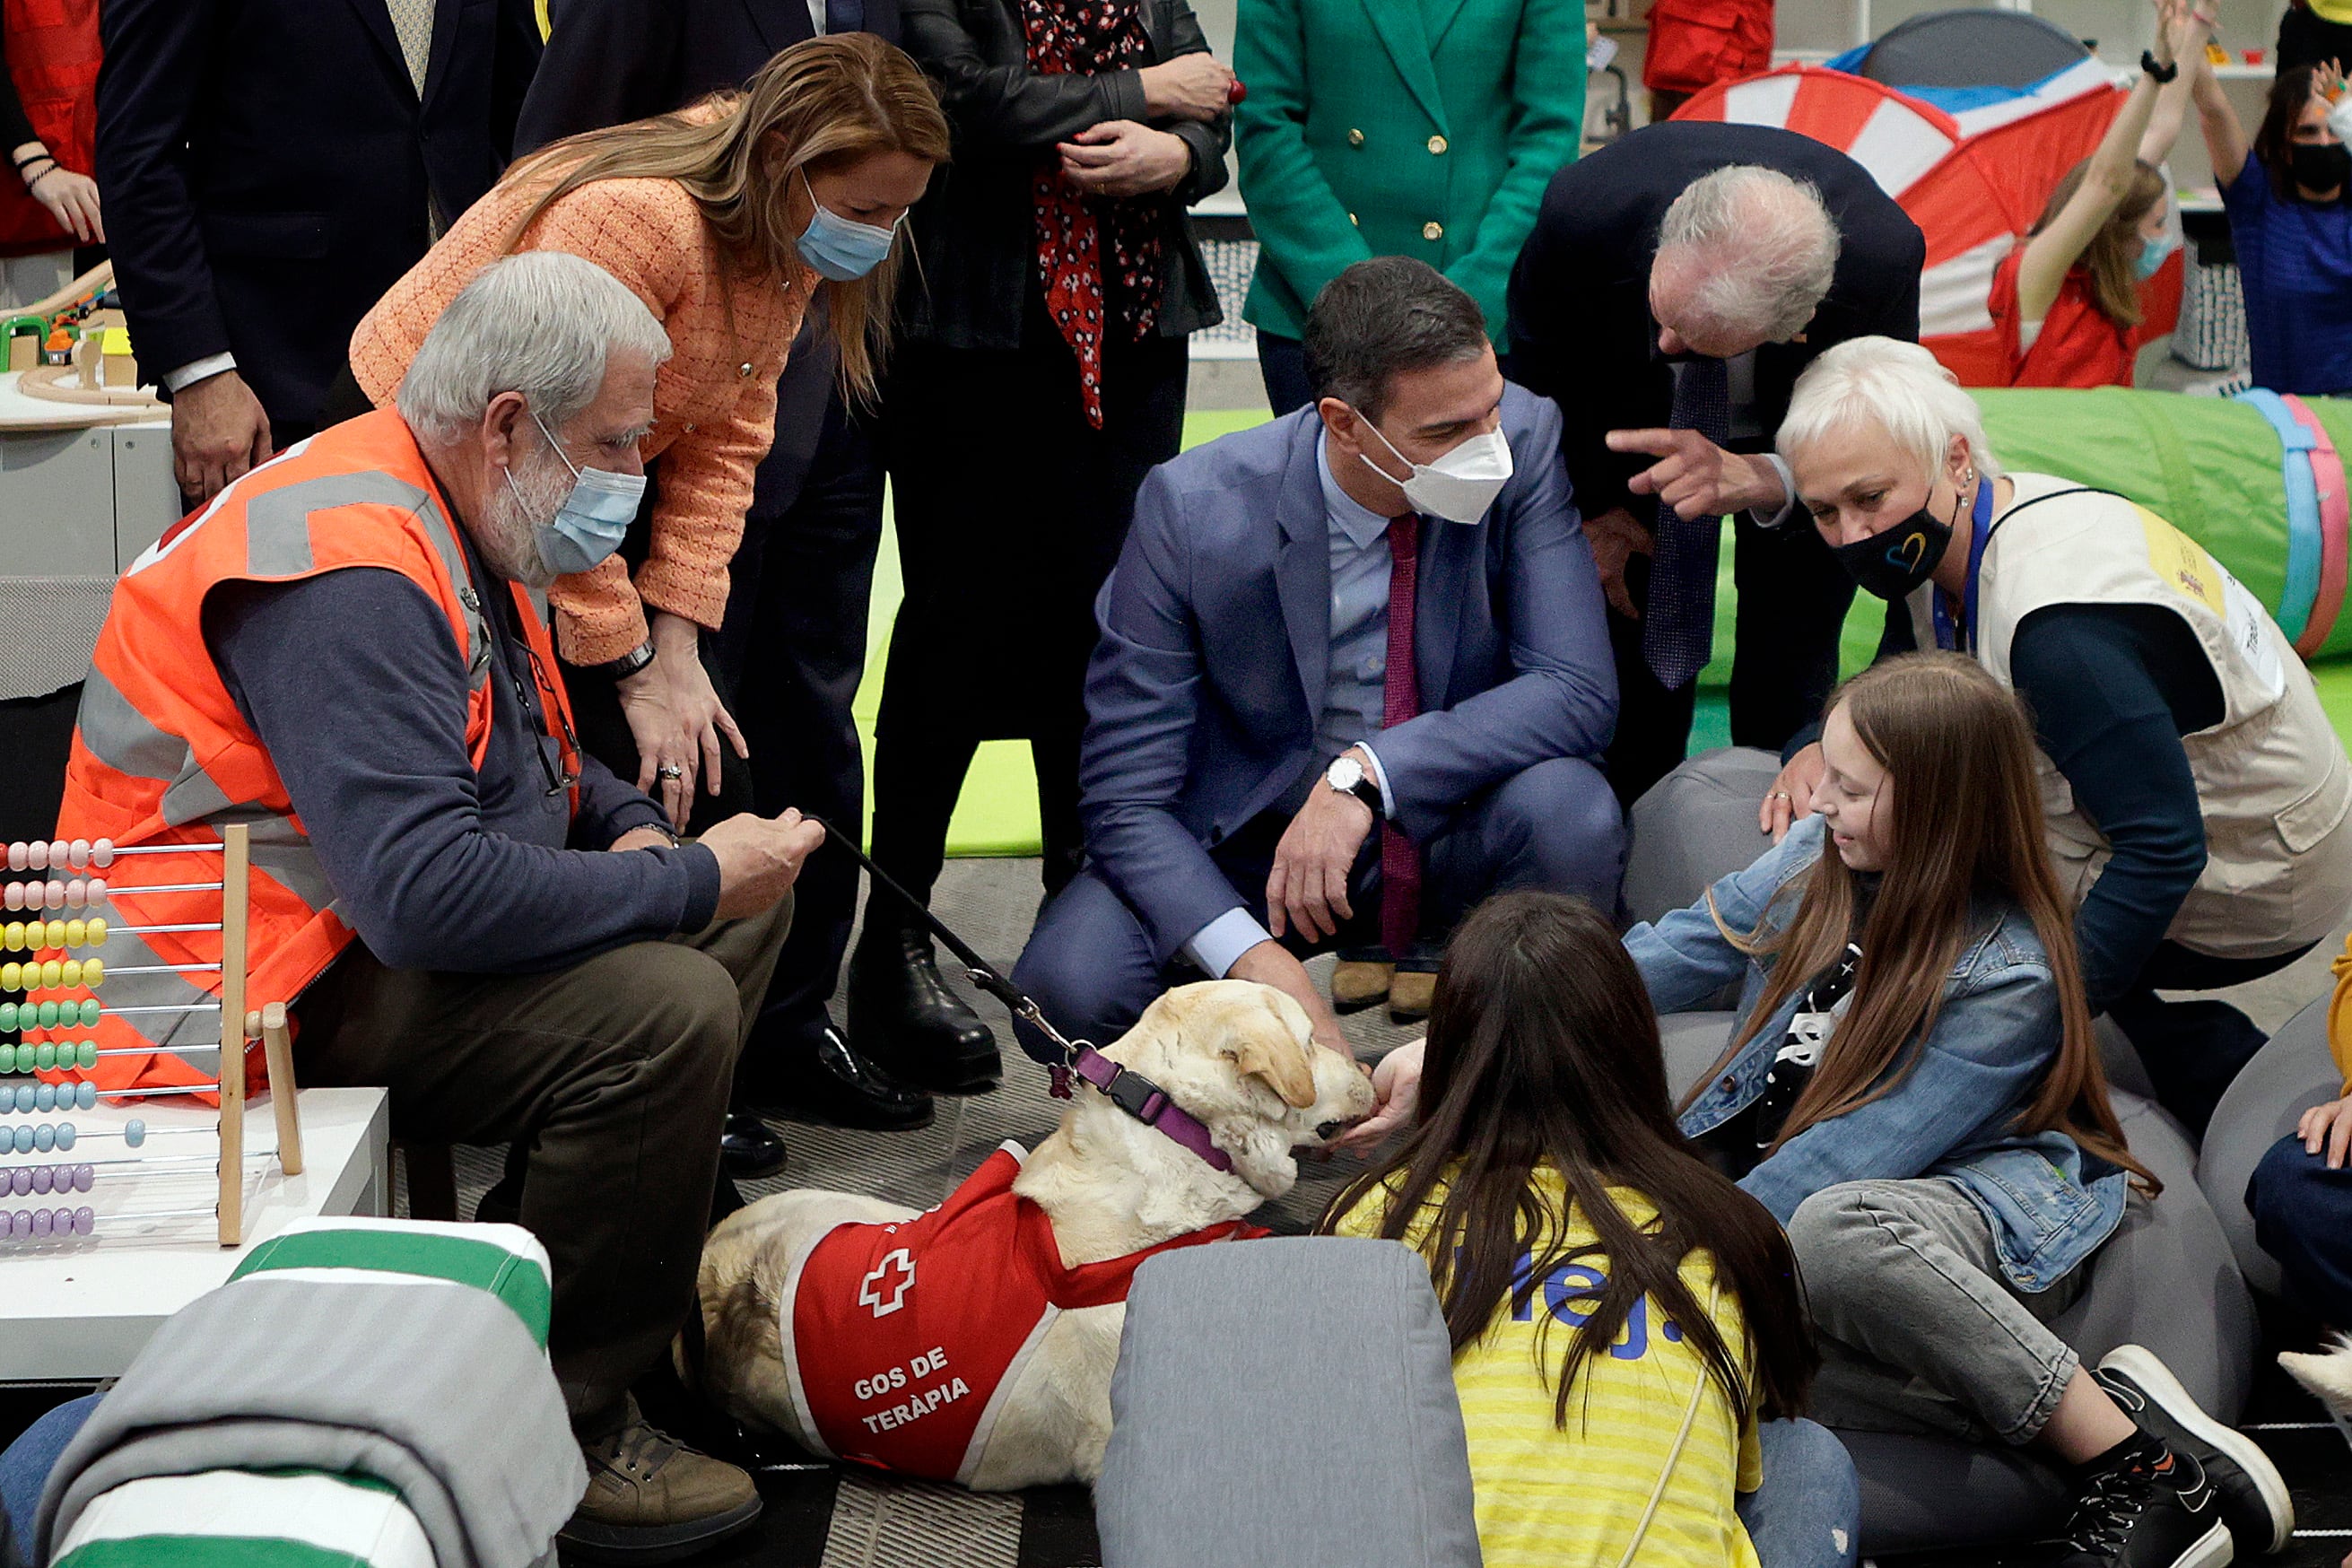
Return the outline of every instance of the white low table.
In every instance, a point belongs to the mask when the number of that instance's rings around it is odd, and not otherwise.
[[[211,1111],[151,1103],[134,1110],[100,1107],[69,1117],[82,1133],[117,1130],[135,1113],[152,1132],[141,1153],[163,1157],[184,1144],[189,1155],[127,1178],[102,1179],[70,1201],[96,1210],[96,1234],[90,1237],[0,1244],[0,1381],[81,1381],[121,1375],[167,1317],[226,1281],[246,1251],[219,1246],[211,1208],[217,1197],[212,1138],[168,1135],[169,1128],[210,1128]],[[272,1161],[247,1160],[244,1215],[247,1247],[299,1217],[387,1214],[391,1204],[387,1094],[376,1088],[304,1089],[299,1094],[305,1172],[288,1178]],[[248,1154],[277,1147],[273,1107],[266,1094],[247,1106],[245,1142]],[[69,1154],[10,1156],[6,1163],[101,1161],[126,1152],[120,1140],[82,1141]],[[110,1215],[201,1209],[183,1218],[110,1220]],[[9,1208],[43,1205],[37,1195],[5,1201]]]

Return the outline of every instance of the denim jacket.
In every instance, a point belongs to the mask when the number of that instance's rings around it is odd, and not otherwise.
[[[2126,1173],[2085,1154],[2062,1131],[2021,1135],[2010,1131],[2055,1057],[2061,1031],[2059,1003],[2042,947],[2021,912],[2000,911],[1966,944],[1946,981],[1941,1006],[1923,1044],[1913,1045],[1906,1076],[1885,1096],[1803,1131],[1751,1170],[1738,1184],[1786,1224],[1802,1200],[1831,1186],[1857,1180],[1948,1176],[1976,1203],[1990,1226],[2003,1270],[2019,1290],[2037,1293],[2068,1276],[2120,1223],[2127,1194]],[[1704,900],[1628,931],[1624,940],[1661,1014],[1692,1007],[1733,980],[1743,981],[1735,1038],[1761,994],[1770,959],[1754,959],[1727,942]],[[1793,826],[1780,846],[1712,887],[1714,906],[1735,931],[1781,929],[1796,913],[1798,889],[1774,903],[1775,895],[1808,871],[1823,850],[1824,827],[1816,816]],[[1697,1138],[1757,1101],[1801,997],[1792,994],[1680,1118],[1684,1134]]]

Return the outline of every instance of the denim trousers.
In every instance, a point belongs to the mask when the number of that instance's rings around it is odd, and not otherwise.
[[[1858,1477],[1848,1453],[1835,1435],[1810,1420],[1764,1422],[1759,1432],[1764,1475],[1758,1491],[1738,1498],[1736,1508],[1763,1568],[1851,1568],[1857,1560],[1861,1506]]]
[[[2053,1411],[2080,1359],[2046,1324],[2078,1296],[2088,1271],[2081,1266],[2041,1293],[2018,1291],[2001,1270],[1990,1223],[1960,1186],[1946,1177],[1849,1182],[1816,1193],[1797,1208],[1787,1228],[1812,1310],[1823,1363],[1814,1387],[1811,1414],[1840,1428],[1936,1434],[2021,1445],[2036,1436]]]

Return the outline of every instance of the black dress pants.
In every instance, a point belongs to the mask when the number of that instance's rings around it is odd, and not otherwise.
[[[854,837],[862,832],[865,780],[863,750],[851,709],[864,672],[873,574],[882,530],[884,477],[868,416],[855,412],[837,391],[826,399],[815,447],[779,511],[761,515],[771,483],[768,464],[731,572],[731,596],[718,642],[718,661],[737,696],[732,710],[752,752],[751,792],[757,811],[772,816],[789,807],[823,818]],[[834,991],[854,920],[859,873],[848,854],[829,847],[810,858],[795,884],[797,912],[768,992],[766,1015],[777,1027],[815,1023]]]
[[[1102,368],[1104,424],[1097,429],[1083,414],[1076,362],[1033,290],[1020,347],[974,351],[912,342],[898,347],[885,399],[884,439],[906,595],[894,626],[877,732],[873,855],[883,868],[918,896],[927,896],[940,868],[950,816],[976,746],[986,739],[1027,738],[1035,761],[1049,894],[1075,874],[1081,854],[1077,776],[1087,663],[1097,638],[1093,600],[1122,548],[1137,489],[1151,467],[1173,458],[1180,447],[1189,362],[1182,338],[1108,343]]]
[[[1732,744],[1778,751],[1801,729],[1817,719],[1837,679],[1840,633],[1856,588],[1803,515],[1793,515],[1777,529],[1762,529],[1743,514],[1735,519],[1736,644],[1729,693]],[[1642,653],[1642,623],[1611,609],[1609,622],[1620,687],[1620,717],[1603,763],[1620,802],[1629,805],[1685,757],[1695,708],[1696,682],[1670,690],[1658,681]],[[1637,554],[1628,562],[1626,586],[1636,605],[1647,606],[1650,560]]]

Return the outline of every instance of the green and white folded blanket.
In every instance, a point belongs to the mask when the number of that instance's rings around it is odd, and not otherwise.
[[[548,1263],[536,1240],[520,1227],[339,1220],[305,1223],[257,1246],[227,1285],[191,1304],[163,1326],[70,1445],[47,1482],[36,1529],[38,1558],[68,1568],[226,1568],[232,1563],[268,1568],[525,1568],[552,1558],[551,1540],[583,1494],[587,1476],[546,1356]]]

